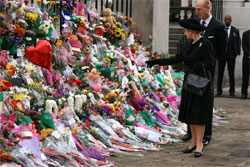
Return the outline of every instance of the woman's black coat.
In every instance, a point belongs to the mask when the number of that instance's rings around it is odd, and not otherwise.
[[[151,60],[146,62],[150,67],[155,64],[164,65],[171,65],[179,63],[184,61],[185,69],[184,83],[188,74],[192,71],[192,73],[205,77],[206,72],[208,79],[212,80],[213,76],[214,64],[213,48],[210,42],[204,38],[200,38],[199,40],[194,43],[191,43],[185,47],[183,51],[172,58],[164,59]],[[199,96],[188,92],[183,89],[182,91],[180,111],[179,116],[179,120],[185,123],[193,125],[203,125],[207,123],[212,121],[213,103],[213,84],[214,83],[210,82],[209,86],[206,92],[203,96]],[[203,69],[202,62],[205,67],[205,71]]]

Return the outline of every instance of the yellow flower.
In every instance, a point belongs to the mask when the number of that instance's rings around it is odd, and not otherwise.
[[[47,136],[53,132],[53,129],[42,129],[41,132],[40,140],[42,140],[46,138]]]
[[[72,134],[76,134],[78,130],[80,127],[79,126],[75,126],[72,130]]]
[[[49,5],[52,6],[55,4],[55,1],[51,1]]]
[[[86,21],[82,20],[80,22],[81,25],[86,25]]]
[[[7,72],[6,76],[8,76],[12,75],[13,76],[15,72],[15,67],[14,66],[6,65]]]
[[[73,35],[73,40],[78,40],[78,37],[75,35]]]
[[[102,60],[105,61],[109,61],[110,63],[111,59],[108,57],[106,57]]]
[[[114,34],[115,32],[115,36],[119,38],[121,34],[121,30],[122,29],[118,28],[116,30],[115,28]]]
[[[121,23],[120,22],[116,22],[116,26],[120,27],[121,25]]]
[[[20,95],[16,94],[14,94],[13,97],[15,100],[22,101],[24,100]]]
[[[59,17],[58,16],[54,16],[54,20],[59,20]]]
[[[2,13],[0,13],[0,16],[4,18],[7,17]]]
[[[165,78],[164,81],[166,82],[170,82],[170,78]]]
[[[41,0],[36,0],[37,3],[41,3]]]
[[[109,105],[109,110],[114,111],[115,109],[115,108],[112,104],[110,107]]]
[[[121,38],[124,39],[125,38],[125,34],[123,33],[121,33]]]
[[[86,95],[88,92],[88,90],[83,90],[83,94]]]
[[[117,82],[114,83],[117,88],[120,84]]]
[[[62,44],[62,40],[58,40],[56,44],[56,46],[61,46]]]
[[[20,14],[24,13],[24,9],[21,7],[20,9],[19,7],[18,13],[22,13]]]
[[[55,29],[53,24],[50,24],[50,28],[54,30]]]
[[[139,94],[141,93],[137,90],[136,89],[135,94]]]
[[[120,36],[123,40],[125,38],[125,34],[123,33],[123,29],[119,28],[116,28],[114,32],[116,37],[119,38]]]
[[[23,107],[21,103],[19,102],[18,101],[17,105],[16,105],[18,110],[22,111],[23,109]]]
[[[26,15],[27,19],[31,21],[32,22],[36,21],[38,17],[38,15],[36,14],[34,14],[30,12],[29,11]]]
[[[136,42],[132,44],[135,46],[138,46],[138,43]]]

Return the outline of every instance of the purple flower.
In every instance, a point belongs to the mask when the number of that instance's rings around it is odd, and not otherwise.
[[[107,105],[105,105],[101,108],[103,108],[105,113],[108,115],[110,115],[109,110],[109,106]]]
[[[99,152],[97,152],[94,148],[90,148],[88,149],[87,149],[81,152],[85,155],[85,156],[94,158],[95,159],[106,162],[105,156],[104,158]]]
[[[124,25],[122,25],[122,30],[123,28],[124,32],[129,32],[128,28]]]
[[[19,160],[26,165],[27,165],[27,163],[25,159],[21,157],[19,157],[18,160]]]
[[[56,98],[56,99],[60,96],[58,95],[65,97],[63,90],[63,87],[59,85],[57,89],[57,91],[55,95],[54,94],[54,98]]]

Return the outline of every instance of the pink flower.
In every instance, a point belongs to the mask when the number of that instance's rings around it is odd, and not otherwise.
[[[7,30],[3,28],[2,27],[0,34],[5,34],[5,33]]]
[[[14,122],[16,122],[17,121],[15,117],[12,115],[7,116],[10,117],[8,118]]]
[[[114,31],[113,30],[109,28],[105,28],[105,32],[112,34],[114,34]]]
[[[3,115],[0,116],[1,121],[8,120],[6,119],[8,118]]]

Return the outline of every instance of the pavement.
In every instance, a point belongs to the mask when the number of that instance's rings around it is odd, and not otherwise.
[[[215,107],[220,110],[224,110],[227,115],[228,115],[229,119],[220,123],[220,126],[213,128],[213,138],[208,146],[205,147],[202,157],[198,158],[194,158],[193,153],[189,154],[183,154],[182,151],[188,146],[190,142],[181,142],[170,145],[161,145],[162,150],[155,152],[145,152],[141,153],[145,156],[140,157],[136,156],[116,157],[107,158],[111,161],[118,167],[250,167],[250,99],[242,100],[240,98],[240,88],[236,89],[236,97],[231,99],[228,94],[228,90],[226,87],[224,90],[225,93],[220,97],[215,97]]]

